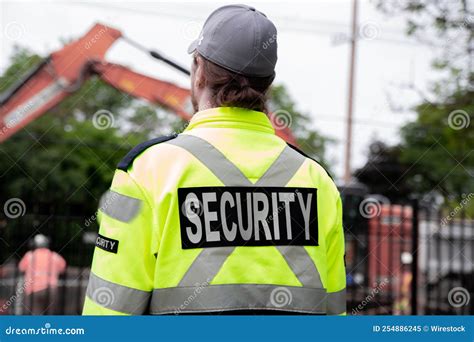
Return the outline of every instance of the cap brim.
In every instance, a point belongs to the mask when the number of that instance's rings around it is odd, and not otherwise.
[[[187,50],[188,54],[192,54],[196,49],[198,44],[198,39],[197,39],[193,41],[189,46]]]

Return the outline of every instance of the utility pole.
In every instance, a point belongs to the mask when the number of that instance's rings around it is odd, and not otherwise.
[[[352,15],[351,44],[349,73],[348,96],[347,110],[346,137],[345,160],[344,182],[346,186],[350,182],[351,178],[351,157],[352,135],[352,124],[354,91],[355,75],[356,51],[358,36],[358,0],[353,0]]]

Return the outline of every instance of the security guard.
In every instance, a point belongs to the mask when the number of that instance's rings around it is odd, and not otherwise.
[[[277,136],[265,112],[265,95],[274,78],[277,55],[276,28],[266,16],[252,7],[241,5],[231,5],[218,8],[208,18],[199,37],[188,49],[194,58],[192,70],[192,101],[196,112],[183,134],[154,139],[136,147],[119,163],[111,188],[101,201],[99,212],[101,223],[85,301],[84,314],[106,314],[263,313],[345,314],[345,287],[344,244],[340,196],[331,178],[319,164]]]

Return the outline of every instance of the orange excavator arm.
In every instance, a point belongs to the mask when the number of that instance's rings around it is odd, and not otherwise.
[[[186,110],[190,105],[189,99],[191,94],[188,89],[182,88],[170,83],[140,74],[120,65],[107,62],[93,64],[93,71],[97,74],[106,82],[115,88],[123,92],[131,95],[137,98],[145,99],[151,103],[163,106],[174,112],[184,120],[188,121],[191,117],[190,110]]]
[[[52,54],[0,96],[0,143],[32,121],[52,108],[81,86],[88,72],[92,60],[102,60],[110,47],[121,35],[120,31],[102,25],[96,24],[85,36],[67,45],[62,49]]]
[[[182,72],[189,75],[189,71],[155,51],[148,51],[138,44],[123,36],[121,32],[101,24],[95,24],[85,36],[67,45],[62,49],[53,53],[27,75],[10,88],[7,92],[0,95],[0,142],[4,141],[16,132],[55,106],[68,96],[78,90],[86,79],[93,75],[97,75],[109,84],[117,89],[133,96],[167,108],[185,120],[189,120],[191,116],[190,99],[190,90],[133,71],[121,65],[110,63],[105,60],[105,54],[110,47],[120,37],[138,48],[144,50],[153,57],[162,61]],[[295,139],[288,128],[276,130],[277,134],[290,143],[295,144]],[[277,128],[276,117],[269,115]]]

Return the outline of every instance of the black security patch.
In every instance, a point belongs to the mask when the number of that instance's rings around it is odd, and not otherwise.
[[[118,252],[118,247],[119,241],[98,234],[98,236],[96,240],[96,247],[100,248],[106,251],[117,254],[116,253]]]
[[[270,246],[285,245],[318,246],[317,189],[313,188],[262,187],[197,187],[178,189],[178,198],[182,249],[230,246]]]

